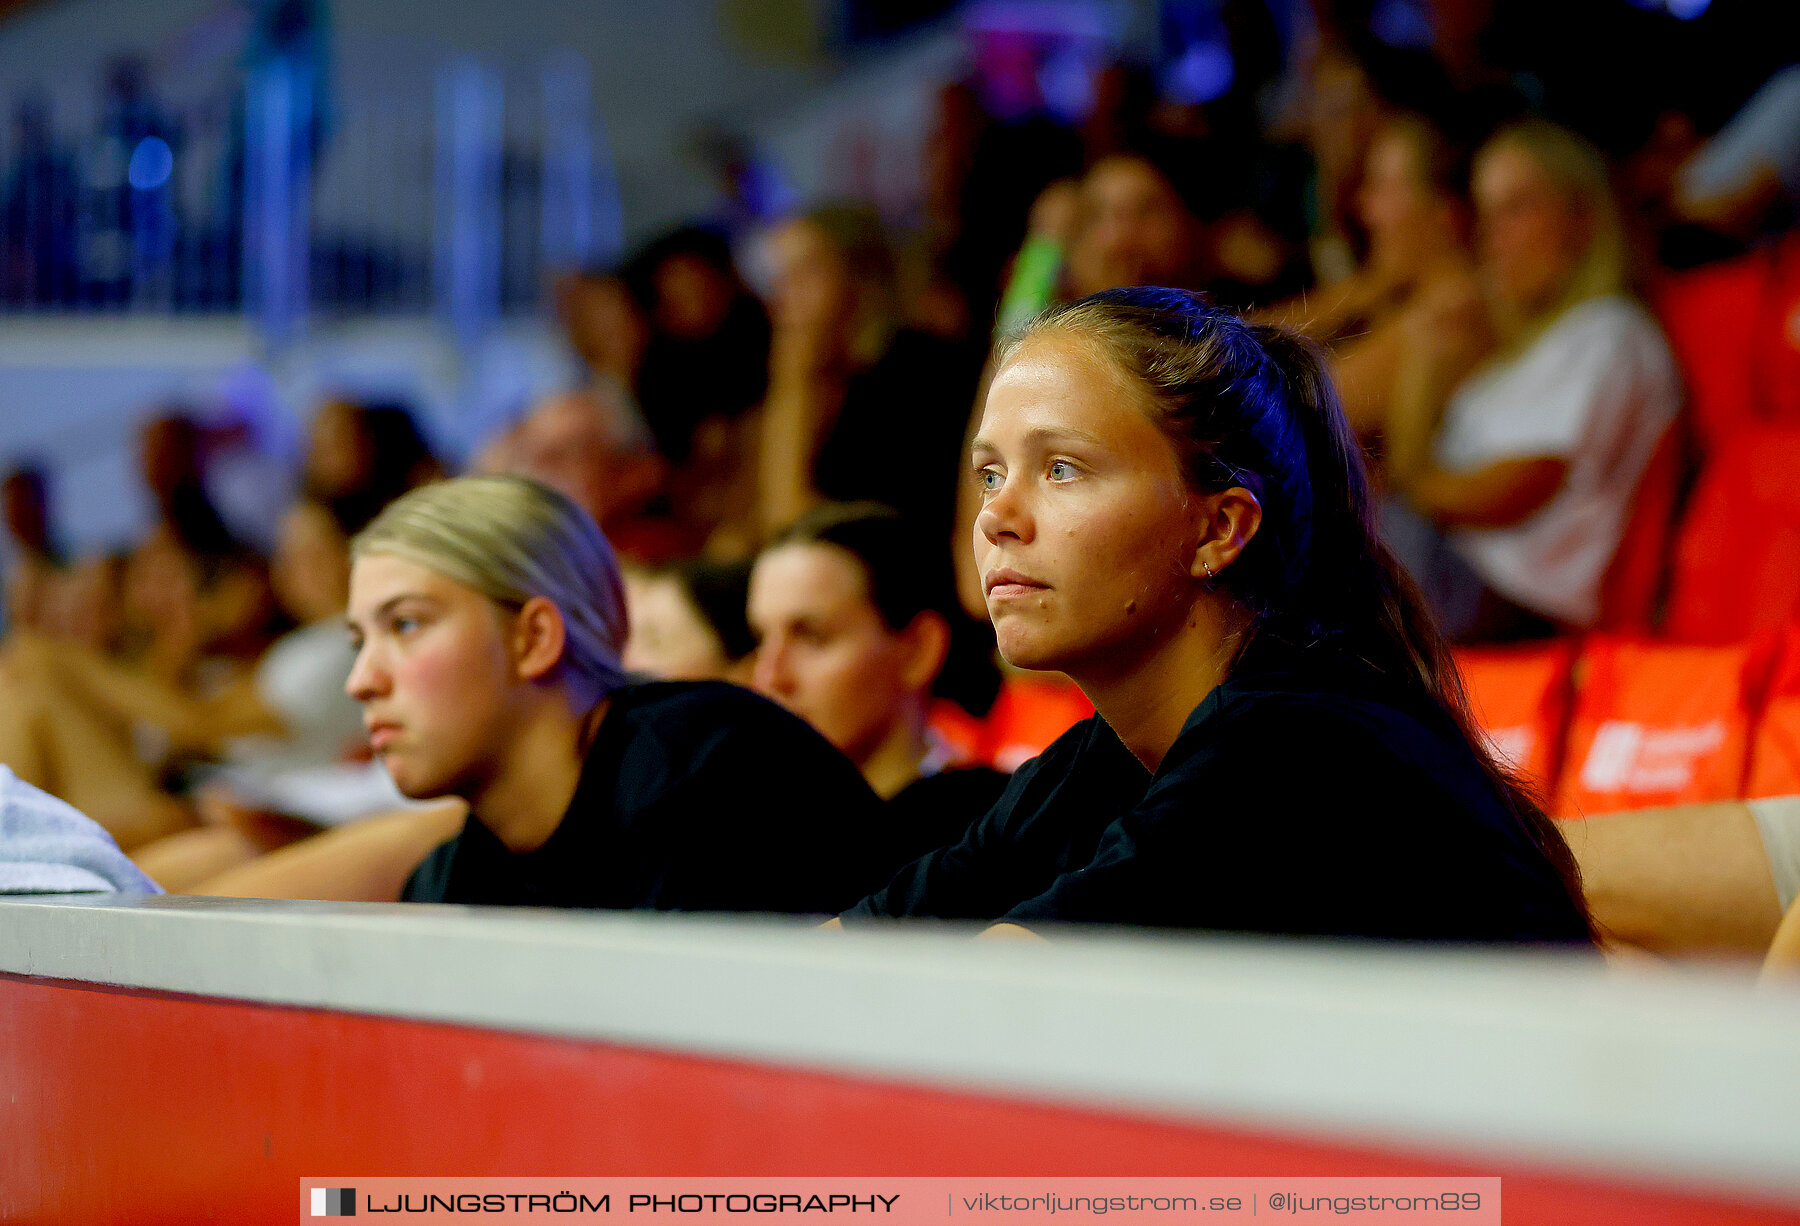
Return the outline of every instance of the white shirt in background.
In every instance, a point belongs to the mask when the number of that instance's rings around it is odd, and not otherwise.
[[[1468,471],[1501,461],[1539,457],[1561,458],[1570,466],[1563,486],[1546,505],[1516,525],[1494,529],[1461,529],[1450,534],[1451,543],[1493,589],[1522,606],[1566,624],[1590,625],[1598,618],[1602,578],[1622,536],[1637,484],[1679,406],[1680,384],[1673,358],[1653,317],[1634,300],[1616,295],[1590,299],[1569,309],[1519,355],[1480,370],[1455,391],[1433,444],[1436,465],[1449,472]]]

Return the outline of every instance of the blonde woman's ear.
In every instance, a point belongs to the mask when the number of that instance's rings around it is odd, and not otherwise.
[[[562,660],[566,646],[566,626],[561,612],[554,602],[539,595],[528,600],[513,617],[514,667],[522,680],[538,680],[552,672]]]

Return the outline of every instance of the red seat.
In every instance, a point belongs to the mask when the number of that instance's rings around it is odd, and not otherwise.
[[[1653,296],[1653,303],[1686,382],[1688,409],[1697,446],[1704,457],[1741,426],[1758,422],[1800,424],[1800,231],[1793,232],[1766,250],[1668,277]]]
[[[1007,677],[987,721],[987,759],[995,768],[1009,773],[1044,749],[1073,724],[1093,714],[1093,707],[1081,690],[1065,678],[1052,674]]]
[[[1685,512],[1675,541],[1666,632],[1673,639],[1689,642],[1732,642],[1756,632],[1778,630],[1800,613],[1800,426],[1744,425],[1722,440],[1708,458]]]
[[[1638,483],[1623,534],[1602,581],[1600,614],[1595,629],[1618,633],[1650,633],[1660,612],[1677,500],[1684,472],[1685,429],[1680,421],[1666,430]]]
[[[1800,627],[1790,627],[1783,637],[1781,649],[1751,742],[1749,778],[1745,791],[1747,799],[1800,794]]]
[[[1455,653],[1475,718],[1496,753],[1545,798],[1553,795],[1571,699],[1570,678],[1577,645],[1570,639],[1522,647],[1461,648]]]
[[[1580,817],[1653,806],[1732,799],[1743,795],[1753,714],[1759,708],[1773,653],[1773,639],[1721,646],[1656,643],[1597,635],[1586,640],[1576,670],[1576,697],[1554,809],[1558,817]]]
[[[932,700],[927,716],[928,730],[949,750],[949,765],[955,766],[989,764],[987,724],[953,702],[941,698]]]

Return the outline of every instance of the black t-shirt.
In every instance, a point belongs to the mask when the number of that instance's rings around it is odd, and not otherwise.
[[[556,907],[833,913],[880,885],[901,861],[891,846],[885,809],[850,762],[803,721],[755,694],[723,683],[660,682],[629,685],[612,693],[564,819],[541,848],[515,855],[480,820],[470,819],[456,838],[434,850],[413,874],[402,896],[405,901]]]
[[[1000,801],[960,842],[916,861],[845,916],[918,916],[1012,922],[1077,921],[1147,926],[1448,941],[1586,941],[1582,916],[1547,858],[1515,821],[1452,722],[1432,706],[1389,691],[1374,672],[1336,660],[1323,649],[1303,653],[1266,639],[1256,642],[1229,679],[1198,705],[1154,776],[1145,771],[1099,715],[1078,724],[1016,773]]]
[[[998,801],[1010,777],[990,768],[977,766],[951,769],[917,779],[887,801],[884,821],[896,869],[929,852],[955,844]]]

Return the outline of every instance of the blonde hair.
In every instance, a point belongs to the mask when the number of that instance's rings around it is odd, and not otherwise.
[[[515,476],[479,476],[440,481],[419,488],[390,503],[351,543],[352,559],[385,554],[414,562],[478,592],[502,606],[516,609],[535,596],[556,604],[565,624],[564,665],[604,695],[626,681],[619,655],[628,630],[622,583],[613,550],[591,516],[566,496],[537,480]]]
[[[1499,148],[1512,148],[1524,154],[1540,167],[1571,208],[1588,218],[1589,234],[1587,245],[1562,294],[1547,308],[1528,316],[1502,311],[1498,318],[1511,350],[1522,347],[1573,306],[1589,299],[1623,293],[1628,289],[1629,256],[1627,240],[1604,156],[1589,142],[1569,130],[1543,120],[1531,119],[1507,126],[1490,138],[1477,155],[1478,164]]]

